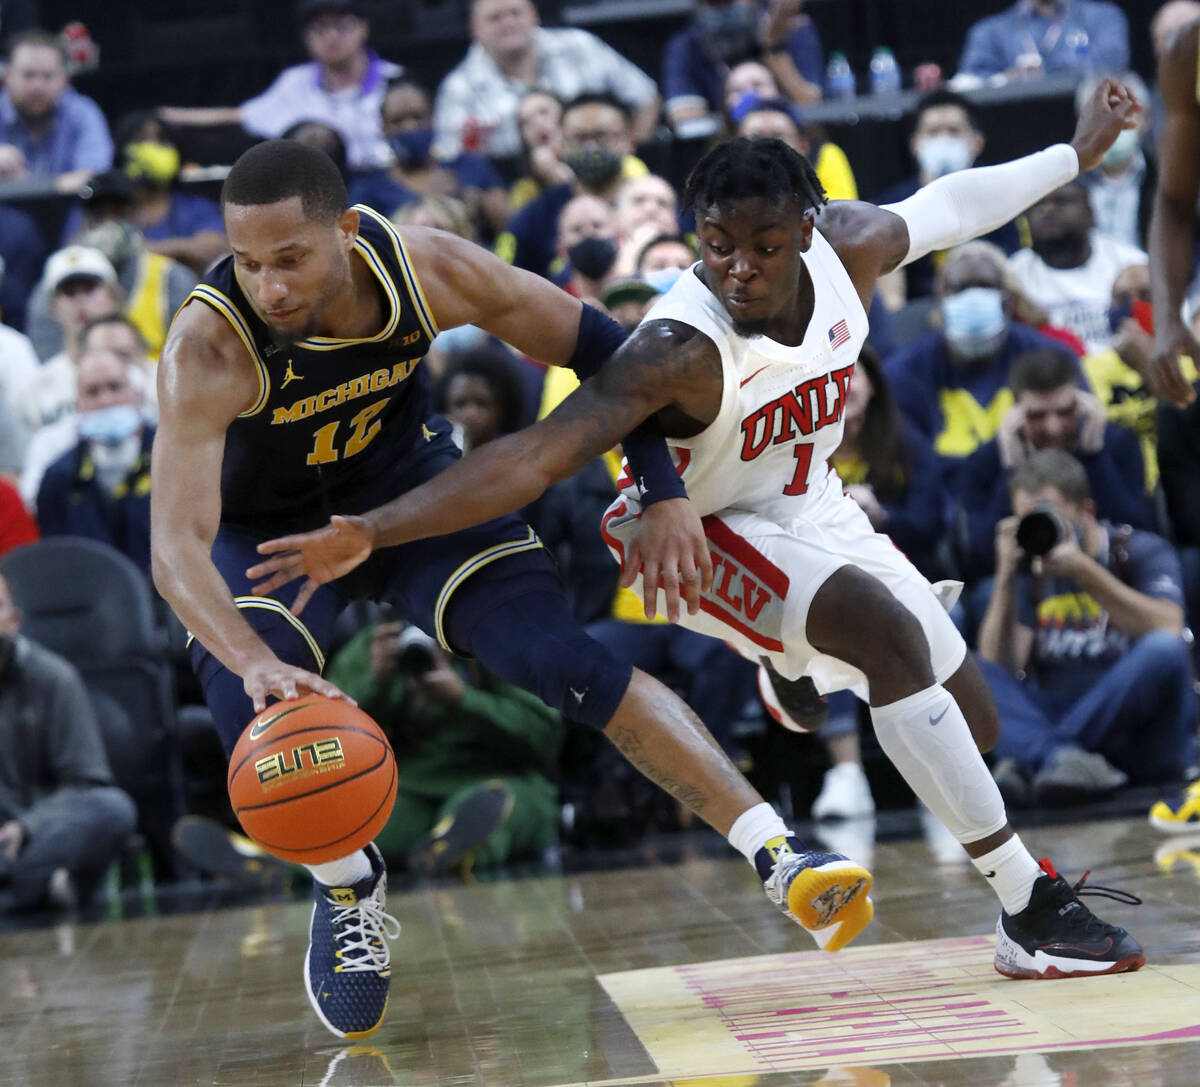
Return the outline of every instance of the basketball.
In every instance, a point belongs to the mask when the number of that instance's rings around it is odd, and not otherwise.
[[[279,859],[316,865],[344,857],[367,845],[383,827],[391,813],[397,789],[397,771],[391,747],[378,725],[363,711],[340,700],[312,695],[272,704],[254,718],[239,738],[230,760],[227,781],[232,807],[247,835]]]

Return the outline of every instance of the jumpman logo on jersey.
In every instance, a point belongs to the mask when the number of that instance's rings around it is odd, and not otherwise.
[[[426,424],[422,423],[421,428],[423,437],[426,442],[432,441],[436,435]]]
[[[280,386],[281,390],[293,381],[299,380],[303,380],[303,375],[299,375],[294,372],[291,358],[289,357],[283,380]]]

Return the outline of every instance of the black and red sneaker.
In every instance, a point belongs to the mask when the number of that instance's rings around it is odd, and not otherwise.
[[[1124,929],[1100,920],[1079,900],[1081,895],[1093,895],[1131,904],[1140,904],[1140,899],[1126,892],[1096,886],[1084,888],[1087,873],[1073,886],[1060,876],[1047,858],[1038,862],[1045,873],[1035,881],[1028,907],[1013,916],[1002,910],[997,926],[997,943],[994,962],[996,971],[1013,978],[1042,980],[1135,971],[1145,964],[1145,954],[1137,941]]]

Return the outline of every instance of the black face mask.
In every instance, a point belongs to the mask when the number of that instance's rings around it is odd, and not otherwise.
[[[586,188],[594,191],[603,189],[620,175],[624,157],[620,153],[594,146],[588,146],[578,150],[574,150],[565,155],[565,161],[582,185]]]
[[[617,254],[617,246],[614,240],[596,237],[588,237],[578,242],[567,251],[571,265],[580,275],[593,280],[600,280],[609,272],[615,262]]]

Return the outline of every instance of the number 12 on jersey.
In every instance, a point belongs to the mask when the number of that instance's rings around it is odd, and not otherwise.
[[[337,420],[323,426],[315,432],[313,449],[307,456],[306,461],[309,466],[315,466],[351,457],[362,451],[379,433],[382,425],[376,418],[383,410],[391,398],[386,397],[360,410],[349,422],[350,433],[340,454],[334,444],[341,421]]]

